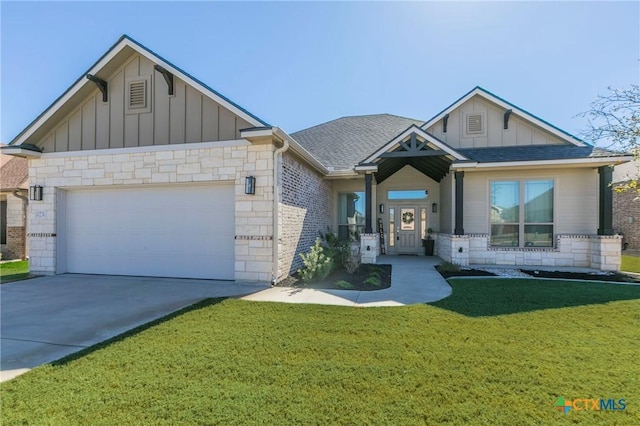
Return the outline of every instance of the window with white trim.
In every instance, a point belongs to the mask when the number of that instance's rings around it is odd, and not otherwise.
[[[491,233],[491,247],[553,247],[554,223],[554,180],[511,180],[509,181],[492,181],[490,185],[490,211]]]
[[[364,230],[365,222],[365,196],[364,192],[349,192],[338,194],[338,237],[342,240],[358,240]]]

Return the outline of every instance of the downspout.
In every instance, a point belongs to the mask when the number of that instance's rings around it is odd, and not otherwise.
[[[278,278],[279,260],[279,231],[278,222],[279,218],[278,175],[278,157],[289,149],[289,143],[286,137],[283,140],[283,145],[274,151],[273,170],[273,200],[274,204],[273,209],[273,260],[272,285],[275,285]]]
[[[27,197],[18,193],[23,190],[18,189],[14,189],[12,194],[23,201],[23,211],[22,216],[23,228],[22,239],[24,255],[23,258],[27,258],[27,212],[29,201],[28,197]]]

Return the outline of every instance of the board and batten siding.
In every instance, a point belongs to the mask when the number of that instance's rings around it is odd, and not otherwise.
[[[174,95],[168,95],[167,85],[161,74],[154,70],[154,63],[139,54],[133,54],[125,63],[111,74],[108,79],[108,102],[103,102],[101,93],[97,88],[36,144],[46,152],[59,152],[175,144],[221,141],[239,139],[239,130],[253,126],[175,76],[174,77]],[[138,77],[148,77],[147,100],[151,105],[150,112],[127,113],[126,104],[126,96],[127,80]]]
[[[489,172],[465,172],[464,183],[464,230],[466,234],[483,233],[489,233],[490,182],[494,180],[523,180],[550,179],[554,180],[554,234],[596,234],[598,226],[598,175],[596,169],[580,168],[570,168],[562,170],[556,169],[521,171]]]
[[[533,125],[514,114],[509,115],[508,129],[504,129],[504,109],[478,96],[474,96],[449,114],[446,133],[443,132],[443,124],[442,119],[427,129],[427,131],[454,148],[473,148],[511,146],[542,145],[564,144],[567,143],[543,129]],[[484,132],[476,135],[467,135],[465,117],[470,113],[479,113],[484,115]]]

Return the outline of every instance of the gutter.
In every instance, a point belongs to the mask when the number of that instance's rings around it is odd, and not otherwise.
[[[459,162],[451,164],[451,170],[470,169],[506,168],[508,167],[539,166],[586,165],[604,165],[629,162],[633,160],[633,156],[619,156],[617,157],[596,157],[576,159],[541,160],[493,162],[482,163],[474,162]]]
[[[275,285],[279,277],[279,212],[279,196],[280,198],[278,177],[279,173],[278,160],[281,155],[289,149],[290,145],[289,139],[285,137],[281,139],[283,144],[281,147],[274,150],[273,165],[273,242],[273,263],[272,280],[271,284]],[[282,135],[276,135],[280,138]]]

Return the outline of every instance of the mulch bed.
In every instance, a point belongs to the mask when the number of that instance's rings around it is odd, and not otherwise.
[[[531,270],[522,270],[520,271],[533,277],[540,278],[551,278],[572,279],[585,280],[608,281],[623,282],[640,283],[640,280],[631,276],[619,272],[608,274],[602,274],[580,273],[575,272],[553,271]]]
[[[496,276],[496,274],[487,271],[472,269],[461,269],[458,271],[441,271],[438,265],[434,268],[439,272],[442,277],[446,279],[452,277],[458,277],[481,276]]]
[[[365,291],[370,291],[388,288],[391,286],[391,265],[369,264],[363,264],[355,273],[349,274],[341,268],[334,271],[323,281],[307,283],[301,280],[297,274],[290,276],[275,285],[281,287],[309,288],[316,289],[333,289],[344,290],[346,289],[335,284],[339,281],[345,281],[351,284],[353,288],[348,288],[348,290]],[[380,286],[376,286],[364,283],[374,272],[379,274],[381,282]]]

